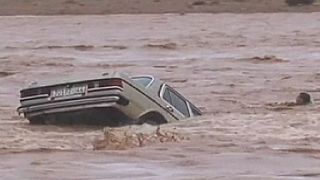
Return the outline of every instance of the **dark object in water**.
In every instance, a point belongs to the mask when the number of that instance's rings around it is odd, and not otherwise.
[[[303,92],[299,94],[296,99],[296,105],[306,105],[310,103],[311,103],[311,98],[310,94]]]
[[[300,4],[305,5],[310,5],[314,3],[316,1],[314,0],[286,0],[286,3],[290,6],[296,6]]]

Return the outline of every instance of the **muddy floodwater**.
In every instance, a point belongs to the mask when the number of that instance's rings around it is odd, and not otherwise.
[[[260,14],[187,14],[135,15],[71,16],[24,16],[0,17],[0,165],[0,179],[8,180],[15,179],[257,179],[320,179],[320,31],[320,13],[290,13]],[[167,131],[173,129],[186,138],[178,142],[156,143],[140,147],[121,150],[94,150],[94,142],[103,137],[103,127],[79,125],[75,126],[32,126],[15,112],[19,104],[19,90],[36,81],[50,81],[73,77],[84,77],[111,71],[123,71],[133,74],[152,74],[167,82],[198,106],[205,113],[202,117],[165,125],[160,128]],[[301,106],[292,105],[299,92],[308,92],[312,98],[312,104]],[[139,127],[123,127],[124,132],[128,128],[144,132],[157,128],[144,125]]]

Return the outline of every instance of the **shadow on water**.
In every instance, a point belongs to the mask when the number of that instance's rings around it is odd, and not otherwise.
[[[92,108],[80,111],[73,111],[65,113],[59,113],[43,115],[38,116],[29,118],[30,124],[35,125],[41,125],[45,124],[50,125],[57,125],[64,126],[79,125],[102,126],[115,127],[119,127],[131,125],[135,122],[117,109],[113,108]]]

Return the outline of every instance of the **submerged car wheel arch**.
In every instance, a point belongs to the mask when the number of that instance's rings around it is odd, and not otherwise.
[[[164,116],[160,113],[156,111],[151,111],[149,112],[148,112],[144,114],[139,117],[139,124],[147,123],[149,124],[156,125],[168,123],[168,122]]]

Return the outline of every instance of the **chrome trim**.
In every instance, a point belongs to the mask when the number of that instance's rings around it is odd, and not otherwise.
[[[162,84],[161,87],[159,94],[159,96],[161,99],[165,101],[163,98],[164,91],[166,84]]]
[[[187,105],[190,117],[195,117],[191,109],[191,105],[190,105],[189,101],[185,101],[187,102]]]
[[[123,91],[123,88],[118,86],[110,86],[106,87],[103,87],[89,88],[88,87],[87,92],[97,91],[106,90],[110,90],[117,89]]]
[[[118,96],[110,96],[102,98],[100,97],[98,98],[82,99],[70,101],[66,101],[51,103],[44,104],[40,105],[36,105],[24,107],[20,107],[17,109],[19,113],[32,113],[32,111],[44,111],[48,109],[55,108],[65,108],[79,106],[87,105],[89,103],[96,104],[108,102],[116,102],[120,100],[120,97]]]
[[[31,117],[43,114],[57,113],[60,112],[68,112],[72,111],[85,109],[89,108],[104,107],[110,107],[116,105],[116,103],[114,102],[108,102],[104,103],[96,104],[82,105],[78,106],[66,107],[50,109],[43,110],[39,111],[31,112],[27,113],[27,117]]]
[[[50,96],[47,94],[39,94],[41,95],[27,96],[29,97],[20,98],[21,101],[35,99],[42,98],[46,98]]]

